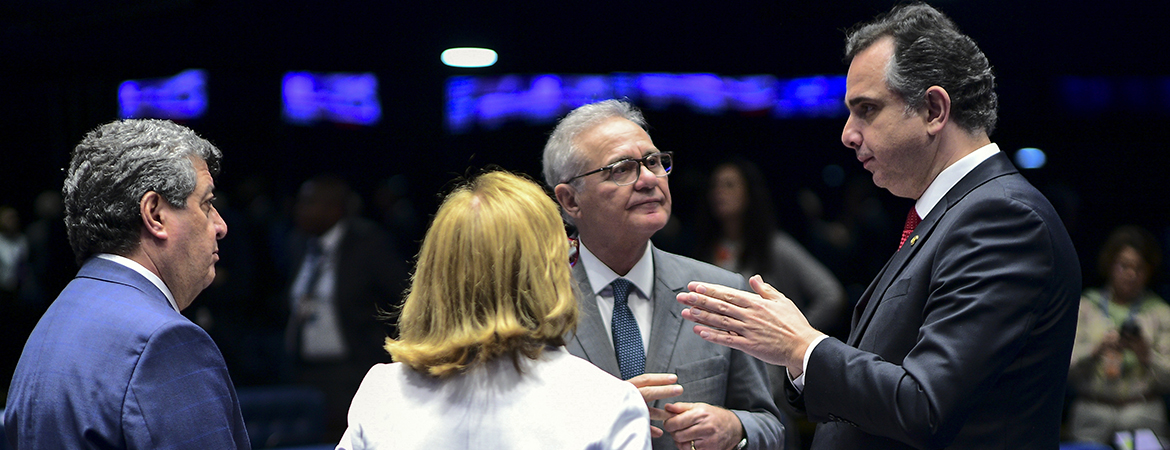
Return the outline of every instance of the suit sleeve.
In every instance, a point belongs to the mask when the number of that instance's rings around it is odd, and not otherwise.
[[[218,449],[251,449],[236,394],[220,352],[208,335],[193,323],[176,321],[165,324],[148,337],[144,349],[132,374],[123,407],[123,419],[127,448]]]
[[[1047,379],[1048,371],[1067,369],[1067,353],[1054,357],[1065,347],[1056,341],[1036,343],[1032,340],[1047,339],[1044,328],[1061,327],[1068,308],[1076,308],[1075,301],[1068,302],[1068,279],[1077,278],[1061,269],[1049,224],[1027,202],[1005,197],[966,199],[967,204],[951,209],[936,227],[921,248],[882,297],[879,313],[872,318],[868,331],[881,334],[879,341],[907,339],[908,351],[887,353],[906,357],[891,361],[830,338],[817,345],[809,360],[803,397],[805,409],[813,421],[836,420],[853,424],[866,433],[892,438],[919,448],[943,448],[953,441],[971,414],[1006,372],[1017,378],[1012,389],[1027,389],[1030,382]],[[1025,345],[1041,347],[1037,351],[1020,360]],[[1017,370],[1016,364],[1026,364],[1029,370]]]
[[[726,408],[736,414],[743,426],[749,449],[778,449],[784,447],[784,429],[780,419],[781,413],[777,407],[770,392],[766,366],[763,362],[738,350],[731,350],[728,370]],[[741,276],[739,289],[751,290]]]

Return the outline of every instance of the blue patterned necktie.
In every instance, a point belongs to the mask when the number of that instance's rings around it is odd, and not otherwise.
[[[612,324],[612,332],[616,355],[621,373],[622,379],[627,380],[643,373],[645,369],[645,354],[639,329],[627,302],[631,282],[623,278],[618,278],[611,283],[614,299],[614,304]]]

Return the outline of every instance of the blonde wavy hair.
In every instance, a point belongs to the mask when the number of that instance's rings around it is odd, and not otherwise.
[[[555,203],[534,181],[499,170],[482,174],[451,192],[442,203],[424,239],[399,321],[400,339],[387,339],[385,347],[394,360],[433,377],[446,377],[504,355],[510,356],[519,370],[520,355],[536,360],[546,346],[564,346],[564,336],[576,329],[578,310],[569,267],[567,238]]]

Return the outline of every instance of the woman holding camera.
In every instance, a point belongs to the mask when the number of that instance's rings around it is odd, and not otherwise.
[[[1115,432],[1144,429],[1150,429],[1165,443],[1168,436],[1166,405],[1163,395],[1170,392],[1170,308],[1163,299],[1148,289],[1151,275],[1157,272],[1161,257],[1157,240],[1148,232],[1138,227],[1126,226],[1113,231],[1100,253],[1099,268],[1107,283],[1103,288],[1085,290],[1080,306],[1077,332],[1070,369],[1070,383],[1077,393],[1071,408],[1070,431],[1075,440],[1110,443]]]

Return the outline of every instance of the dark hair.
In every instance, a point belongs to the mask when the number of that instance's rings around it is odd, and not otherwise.
[[[192,158],[205,161],[211,174],[217,176],[222,155],[216,147],[187,128],[165,120],[137,119],[112,122],[101,126],[87,134],[73,151],[62,192],[69,240],[79,265],[96,253],[127,254],[137,248],[141,224],[139,202],[147,192],[155,191],[174,208],[187,208],[187,199],[195,189],[197,181]]]
[[[766,273],[771,267],[770,251],[772,236],[777,227],[775,211],[767,183],[758,167],[749,160],[737,156],[715,166],[707,180],[696,216],[697,251],[696,255],[699,259],[710,262],[714,260],[715,250],[725,232],[722,222],[714,218],[711,212],[710,193],[713,186],[711,180],[715,173],[725,167],[734,168],[744,177],[746,192],[746,203],[741,219],[743,244],[737,263],[740,270],[747,268],[757,272]]]
[[[923,2],[898,6],[867,24],[861,24],[848,33],[845,51],[847,61],[851,60],[859,53],[887,35],[893,38],[894,50],[886,69],[887,86],[904,101],[911,112],[924,106],[926,89],[936,85],[945,89],[952,102],[952,117],[957,124],[969,132],[982,130],[991,135],[996,123],[998,103],[993,72],[986,57],[971,38],[961,33],[950,18]]]
[[[1098,260],[1098,267],[1101,276],[1108,280],[1113,266],[1122,250],[1126,248],[1134,248],[1148,266],[1151,279],[1157,274],[1161,264],[1162,256],[1158,241],[1153,234],[1141,227],[1130,225],[1125,225],[1117,228],[1111,233],[1102,248]]]

